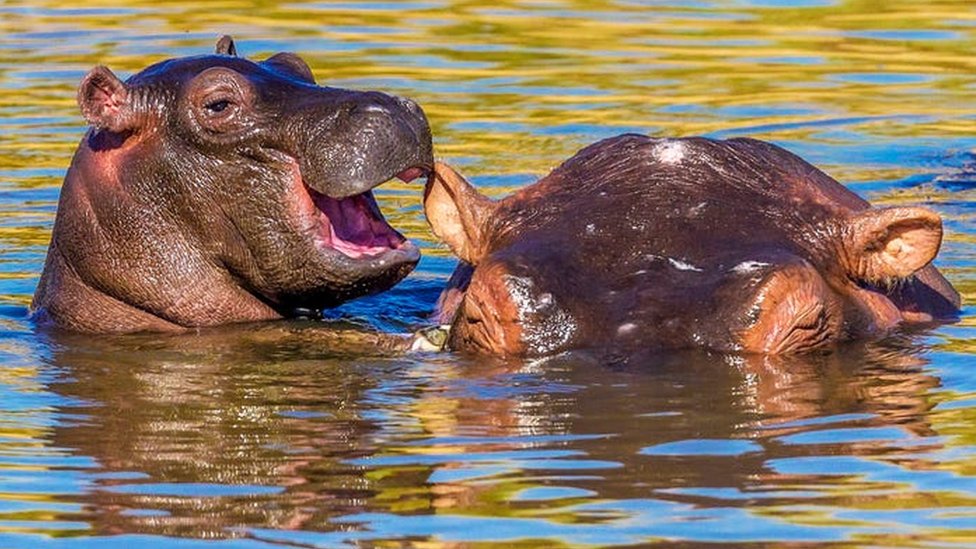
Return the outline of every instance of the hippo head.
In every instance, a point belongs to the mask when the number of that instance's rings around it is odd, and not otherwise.
[[[449,341],[453,347],[505,355],[536,355],[583,347],[666,349],[700,347],[736,352],[786,353],[821,348],[843,340],[887,334],[895,326],[954,318],[960,303],[958,294],[931,264],[943,237],[940,216],[920,207],[873,208],[825,174],[781,148],[755,140],[659,139],[627,134],[587,147],[539,182],[497,202],[486,198],[448,166],[439,164],[425,191],[425,212],[434,231],[463,261],[440,301],[441,321],[453,325]]]
[[[292,53],[279,53],[259,63],[236,56],[233,40],[223,38],[214,55],[172,59],[154,65],[122,82],[105,67],[96,67],[83,80],[77,94],[82,113],[92,128],[83,140],[66,177],[45,271],[34,300],[38,319],[83,331],[124,331],[162,329],[268,319],[333,306],[347,300],[387,289],[408,274],[419,259],[419,250],[385,222],[370,189],[396,177],[407,181],[428,173],[432,164],[431,132],[423,112],[415,102],[387,94],[317,86],[306,62]]]

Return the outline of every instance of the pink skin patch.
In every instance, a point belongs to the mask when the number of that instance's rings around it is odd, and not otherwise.
[[[321,249],[333,250],[353,259],[370,258],[402,247],[409,242],[384,220],[371,191],[340,199],[330,197],[313,189],[304,182],[297,163],[292,157],[286,157],[294,175],[294,183],[298,197],[298,217],[306,229],[313,232],[316,245]],[[425,174],[425,170],[418,167],[410,167],[397,174],[398,179],[408,182]]]
[[[291,166],[297,196],[298,216],[306,230],[312,231],[315,244],[321,249],[334,250],[352,259],[371,258],[402,247],[409,242],[386,222],[371,191],[344,198],[333,198],[320,193],[306,184],[294,158],[282,155],[283,159]],[[396,177],[408,183],[427,173],[423,168],[411,167],[400,172]]]
[[[308,188],[313,201],[319,212],[319,222],[316,240],[318,245],[333,249],[351,258],[374,256],[390,250],[398,248],[407,240],[386,223],[379,211],[371,192],[367,192],[342,199],[334,199]]]
[[[361,194],[340,199],[331,198],[302,184],[315,207],[316,227],[315,239],[318,246],[334,250],[354,259],[374,257],[388,251],[400,248],[408,241],[385,221],[371,192],[367,191]],[[427,172],[421,167],[410,167],[397,174],[397,178],[408,183],[422,176]]]

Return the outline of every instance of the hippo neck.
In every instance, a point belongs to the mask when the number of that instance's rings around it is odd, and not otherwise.
[[[126,303],[86,283],[66,261],[54,241],[52,241],[42,275],[32,305],[34,319],[40,325],[55,325],[75,331],[98,333],[107,333],[149,331],[180,331],[182,327]]]

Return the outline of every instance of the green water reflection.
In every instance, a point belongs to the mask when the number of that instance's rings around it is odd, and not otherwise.
[[[712,0],[305,2],[53,2],[0,1],[0,546],[175,544],[270,546],[521,544],[526,546],[638,544],[665,541],[676,546],[826,544],[845,546],[966,546],[976,539],[976,338],[976,319],[969,305],[960,324],[820,357],[776,361],[692,354],[637,357],[616,361],[578,355],[531,363],[472,361],[449,355],[410,357],[364,356],[356,337],[329,339],[308,325],[231,328],[183,337],[82,338],[35,335],[25,317],[49,237],[60,182],[82,130],[73,91],[84,72],[99,63],[127,76],[162,58],[209,52],[218,34],[233,34],[243,55],[261,58],[285,49],[303,54],[323,85],[382,89],[420,101],[432,124],[437,152],[497,196],[535,180],[585,143],[627,131],[666,135],[750,135],[791,148],[878,204],[924,203],[942,212],[948,233],[939,264],[971,304],[976,297],[976,157],[976,8],[971,1]],[[378,191],[386,217],[425,248],[418,272],[391,293],[343,307],[335,316],[398,331],[421,324],[454,262],[425,228],[418,187],[394,182]]]

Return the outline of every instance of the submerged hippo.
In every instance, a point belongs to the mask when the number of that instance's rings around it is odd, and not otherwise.
[[[943,237],[940,217],[928,209],[913,207],[874,208],[816,168],[777,146],[750,139],[656,139],[638,135],[623,135],[587,147],[538,182],[497,202],[484,197],[450,167],[438,163],[425,191],[425,212],[434,231],[463,260],[441,299],[440,322],[453,324],[447,341],[451,348],[511,356],[542,355],[575,348],[671,349],[701,347],[724,351],[787,353],[824,347],[843,340],[882,335],[901,324],[953,319],[961,302],[958,294],[931,264]]]
[[[410,272],[419,259],[418,249],[387,224],[369,190],[395,176],[408,181],[429,171],[433,161],[430,129],[422,111],[413,101],[379,93],[316,86],[310,68],[296,54],[279,53],[259,63],[236,57],[234,42],[225,36],[218,44],[216,54],[168,60],[149,67],[123,83],[105,67],[94,68],[82,81],[77,96],[82,113],[92,127],[80,144],[65,179],[46,263],[32,306],[37,322],[84,332],[172,331],[192,327],[281,318],[299,310],[318,309],[389,288]]]

